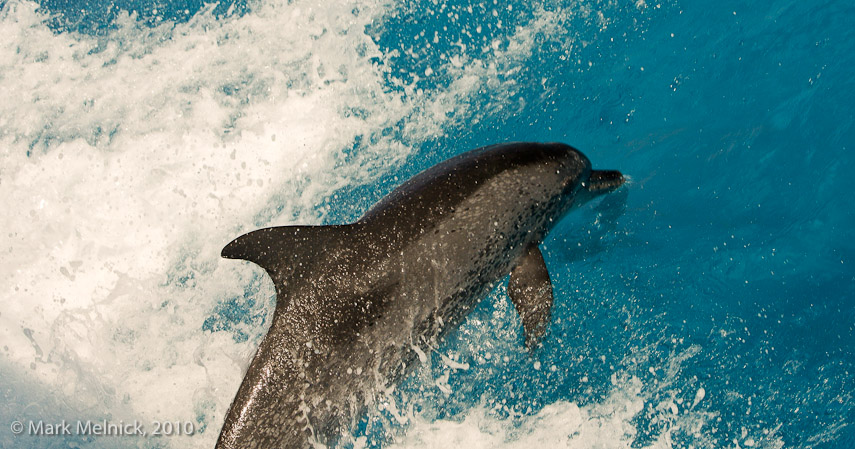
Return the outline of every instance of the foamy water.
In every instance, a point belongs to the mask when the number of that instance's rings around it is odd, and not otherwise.
[[[691,358],[699,349],[691,347],[671,359],[671,366],[662,379],[647,384],[639,378],[615,370],[609,380],[610,392],[599,400],[584,404],[560,400],[545,405],[538,410],[516,410],[503,403],[479,404],[464,413],[461,419],[435,419],[436,410],[428,410],[407,417],[409,426],[390,447],[399,448],[542,448],[665,448],[680,447],[691,440],[690,447],[712,447],[716,445],[705,435],[704,426],[717,417],[706,410],[702,403],[707,393],[702,386],[691,392],[674,385],[681,363]],[[447,389],[449,378],[461,369],[461,363],[451,363],[444,357],[444,367],[425,376],[429,379],[436,379],[433,386],[446,396],[452,392]],[[637,439],[642,431],[637,418],[646,414],[658,428],[655,438],[639,446]],[[477,354],[472,367],[464,363],[462,370],[483,369],[485,351],[473,344],[473,352]],[[557,372],[558,366],[543,366],[537,361],[527,364],[529,369]],[[775,436],[767,434],[762,447],[779,447],[780,443]],[[583,384],[590,381],[584,376],[575,380]],[[664,394],[664,398],[655,401],[656,394]],[[686,401],[681,397],[688,394],[691,399]]]

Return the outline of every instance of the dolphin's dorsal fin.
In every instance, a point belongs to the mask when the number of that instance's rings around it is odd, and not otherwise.
[[[253,231],[238,237],[223,248],[220,256],[230,259],[240,259],[250,261],[264,268],[274,282],[276,289],[278,306],[285,306],[284,286],[296,275],[312,266],[320,254],[333,247],[337,247],[350,232],[353,225],[334,225],[332,226],[286,226],[266,228]]]
[[[531,352],[536,348],[547,327],[550,317],[553,300],[552,286],[544,259],[536,243],[532,243],[526,249],[511,272],[507,291],[510,298],[521,317],[524,329],[526,346]]]

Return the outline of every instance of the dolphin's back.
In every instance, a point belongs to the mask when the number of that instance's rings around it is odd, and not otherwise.
[[[585,156],[566,145],[558,144],[526,143],[528,142],[492,145],[465,152],[433,166],[411,178],[383,198],[365,213],[360,222],[382,221],[400,223],[401,228],[406,229],[429,227],[434,221],[439,220],[455,211],[456,207],[499,176],[505,173],[543,165],[543,162],[564,157],[569,149],[579,156],[579,176],[583,175],[583,170],[589,170],[590,164]],[[489,199],[494,201],[508,198],[503,198]]]

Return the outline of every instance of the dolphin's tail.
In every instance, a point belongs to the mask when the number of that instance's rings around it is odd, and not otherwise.
[[[592,170],[588,181],[585,186],[588,191],[592,193],[607,193],[616,189],[625,183],[625,179],[621,172],[616,170]]]

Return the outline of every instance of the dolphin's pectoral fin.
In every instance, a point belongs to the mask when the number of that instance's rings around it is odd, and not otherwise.
[[[264,268],[275,284],[278,304],[283,305],[286,300],[283,294],[285,284],[296,274],[300,274],[300,270],[308,270],[321,253],[329,253],[340,247],[352,230],[352,225],[336,225],[334,226],[286,226],[261,229],[245,234],[235,239],[223,248],[220,256],[230,259],[240,259],[250,261]]]
[[[521,317],[524,329],[526,346],[530,351],[535,349],[544,333],[550,318],[551,308],[553,301],[552,286],[544,259],[537,245],[533,243],[526,250],[511,273],[507,291],[510,298]]]

